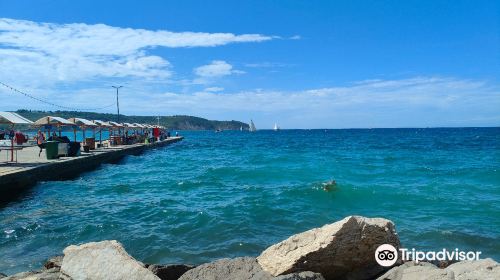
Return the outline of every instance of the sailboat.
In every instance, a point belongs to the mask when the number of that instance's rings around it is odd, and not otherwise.
[[[273,130],[276,131],[280,130],[280,128],[277,124],[276,122],[274,125],[274,126]]]
[[[240,131],[243,131],[243,126],[240,126]]]
[[[253,124],[253,120],[251,120],[249,128],[250,133],[251,132],[255,132],[257,130],[254,123]]]

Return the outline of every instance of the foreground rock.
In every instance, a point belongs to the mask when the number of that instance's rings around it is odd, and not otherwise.
[[[444,269],[440,269],[433,264],[425,262],[421,262],[417,264],[411,262],[407,262],[397,267],[393,268],[377,279],[378,280],[391,280],[416,279],[414,280],[423,279],[449,279],[451,280],[455,278],[449,278],[448,273]]]
[[[132,279],[157,280],[160,279],[140,263],[134,259],[127,253],[119,242],[113,241],[92,242],[77,246],[70,246],[65,249],[61,269],[61,276],[65,279],[105,279],[109,280]]]
[[[373,278],[387,269],[377,264],[374,258],[374,254],[377,247],[382,244],[392,244],[395,248],[400,248],[400,242],[393,223],[388,220],[380,218],[368,218],[357,216],[349,216],[340,221],[307,231],[293,236],[266,249],[257,259],[264,270],[275,276],[296,272],[309,271],[320,273],[327,279],[368,279]]]
[[[438,280],[495,280],[500,279],[500,265],[492,259],[481,259],[483,260],[471,261],[464,261],[453,264],[444,269],[441,269],[434,265],[429,263],[423,262],[416,264],[412,262],[407,262],[402,265],[393,268],[377,279],[378,280],[419,280],[421,279]]]
[[[252,280],[269,280],[273,279],[286,280],[322,280],[324,279],[320,274],[311,272],[294,273],[292,274],[280,276],[275,278],[269,273],[263,270],[255,258],[247,257],[241,257],[243,258],[227,259],[223,259],[213,262],[201,265],[188,271],[179,278],[179,280],[221,280],[225,279]]]
[[[60,269],[54,268],[42,271],[37,271],[23,272],[4,278],[0,277],[0,279],[5,280],[56,280],[60,279],[60,274],[59,270]]]

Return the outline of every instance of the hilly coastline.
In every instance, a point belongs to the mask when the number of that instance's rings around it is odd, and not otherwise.
[[[218,129],[225,130],[238,130],[242,127],[247,130],[250,125],[236,120],[226,121],[210,120],[194,116],[178,115],[173,116],[160,116],[159,123],[169,129],[180,130],[214,130]],[[116,114],[91,112],[71,111],[44,111],[22,110],[18,110],[15,112],[33,121],[48,115],[61,117],[66,119],[74,117],[83,118],[91,120],[116,121],[117,117]],[[154,124],[158,123],[158,116],[129,116],[120,114],[120,122],[137,123]]]

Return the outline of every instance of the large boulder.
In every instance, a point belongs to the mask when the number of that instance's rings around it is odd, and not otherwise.
[[[62,276],[66,279],[77,279],[109,280],[132,279],[159,280],[159,278],[146,268],[139,262],[134,259],[127,253],[119,242],[112,240],[113,241],[92,242],[77,246],[72,245],[64,249],[64,257],[62,263],[61,270]]]
[[[304,271],[313,271],[321,274],[327,279],[371,279],[387,269],[377,264],[374,257],[377,247],[382,244],[392,244],[397,250],[401,245],[393,222],[382,218],[368,218],[357,216],[349,216],[340,221],[294,235],[285,240],[266,249],[257,259],[262,268],[274,276]]]
[[[492,259],[481,259],[483,260],[471,261],[464,261],[453,264],[444,269],[441,269],[430,263],[422,262],[416,264],[413,262],[407,262],[402,265],[393,268],[377,279],[378,280],[418,280],[422,279],[433,280],[493,280],[500,279],[500,265]]]
[[[309,272],[293,273],[276,277],[263,270],[256,260],[255,258],[247,257],[239,257],[241,258],[229,259],[222,259],[209,263],[201,265],[188,271],[181,276],[178,280],[224,280],[228,279],[249,280],[324,280],[324,278],[318,273]]]

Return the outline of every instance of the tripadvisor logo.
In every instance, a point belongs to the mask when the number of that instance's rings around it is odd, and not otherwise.
[[[411,250],[404,248],[397,249],[393,246],[389,244],[382,244],[375,250],[375,259],[379,265],[386,267],[394,265],[398,259],[398,255],[400,255],[402,261],[413,261],[417,263],[421,261],[450,261],[479,260],[480,258],[481,251],[460,251],[457,247],[455,250],[449,251],[445,249],[438,251],[427,251],[427,252],[415,250],[414,248]]]
[[[375,254],[375,259],[379,265],[386,267],[388,267],[394,265],[398,259],[398,252],[395,247],[389,244],[382,244],[376,249]]]

